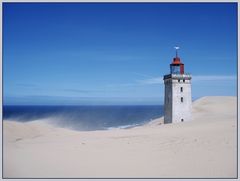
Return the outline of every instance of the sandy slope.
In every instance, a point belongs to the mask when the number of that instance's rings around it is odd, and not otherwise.
[[[237,173],[237,122],[236,97],[204,97],[194,102],[193,111],[193,121],[174,124],[162,125],[162,118],[155,120],[148,124],[143,126],[125,130],[96,131],[86,132],[80,132],[54,127],[42,122],[21,123],[4,121],[3,173],[5,178],[24,177],[43,177],[47,178],[56,177],[66,178],[79,177],[142,177],[178,178],[183,177],[205,178],[220,177],[236,177]]]

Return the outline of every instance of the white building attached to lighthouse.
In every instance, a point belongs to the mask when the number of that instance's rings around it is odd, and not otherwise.
[[[176,47],[176,56],[177,57],[173,58],[173,61],[170,65],[170,74],[164,75],[165,92],[164,105],[164,124],[169,123],[173,123],[189,121],[191,120],[192,99],[191,94],[191,75],[189,74],[185,74],[184,71],[184,65],[181,61],[177,54],[177,51],[178,47]]]

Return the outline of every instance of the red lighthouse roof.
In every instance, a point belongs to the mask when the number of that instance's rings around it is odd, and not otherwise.
[[[173,57],[173,61],[172,64],[182,64],[180,58],[179,57],[175,57],[174,59]]]

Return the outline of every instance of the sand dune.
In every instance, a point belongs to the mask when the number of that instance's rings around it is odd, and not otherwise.
[[[237,176],[237,107],[236,97],[204,97],[194,102],[193,109],[193,121],[174,124],[162,125],[163,117],[142,126],[124,130],[118,129],[114,130],[102,131],[79,132],[61,128],[54,127],[41,121],[23,123],[4,121],[3,126],[3,174],[4,178],[70,178],[91,178],[100,177],[129,178],[133,177],[138,178],[142,177],[155,178],[233,178]]]

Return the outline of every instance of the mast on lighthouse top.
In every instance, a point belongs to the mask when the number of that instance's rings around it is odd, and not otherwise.
[[[179,49],[181,48],[177,46],[173,47],[176,49],[176,57],[178,57],[178,49]]]

